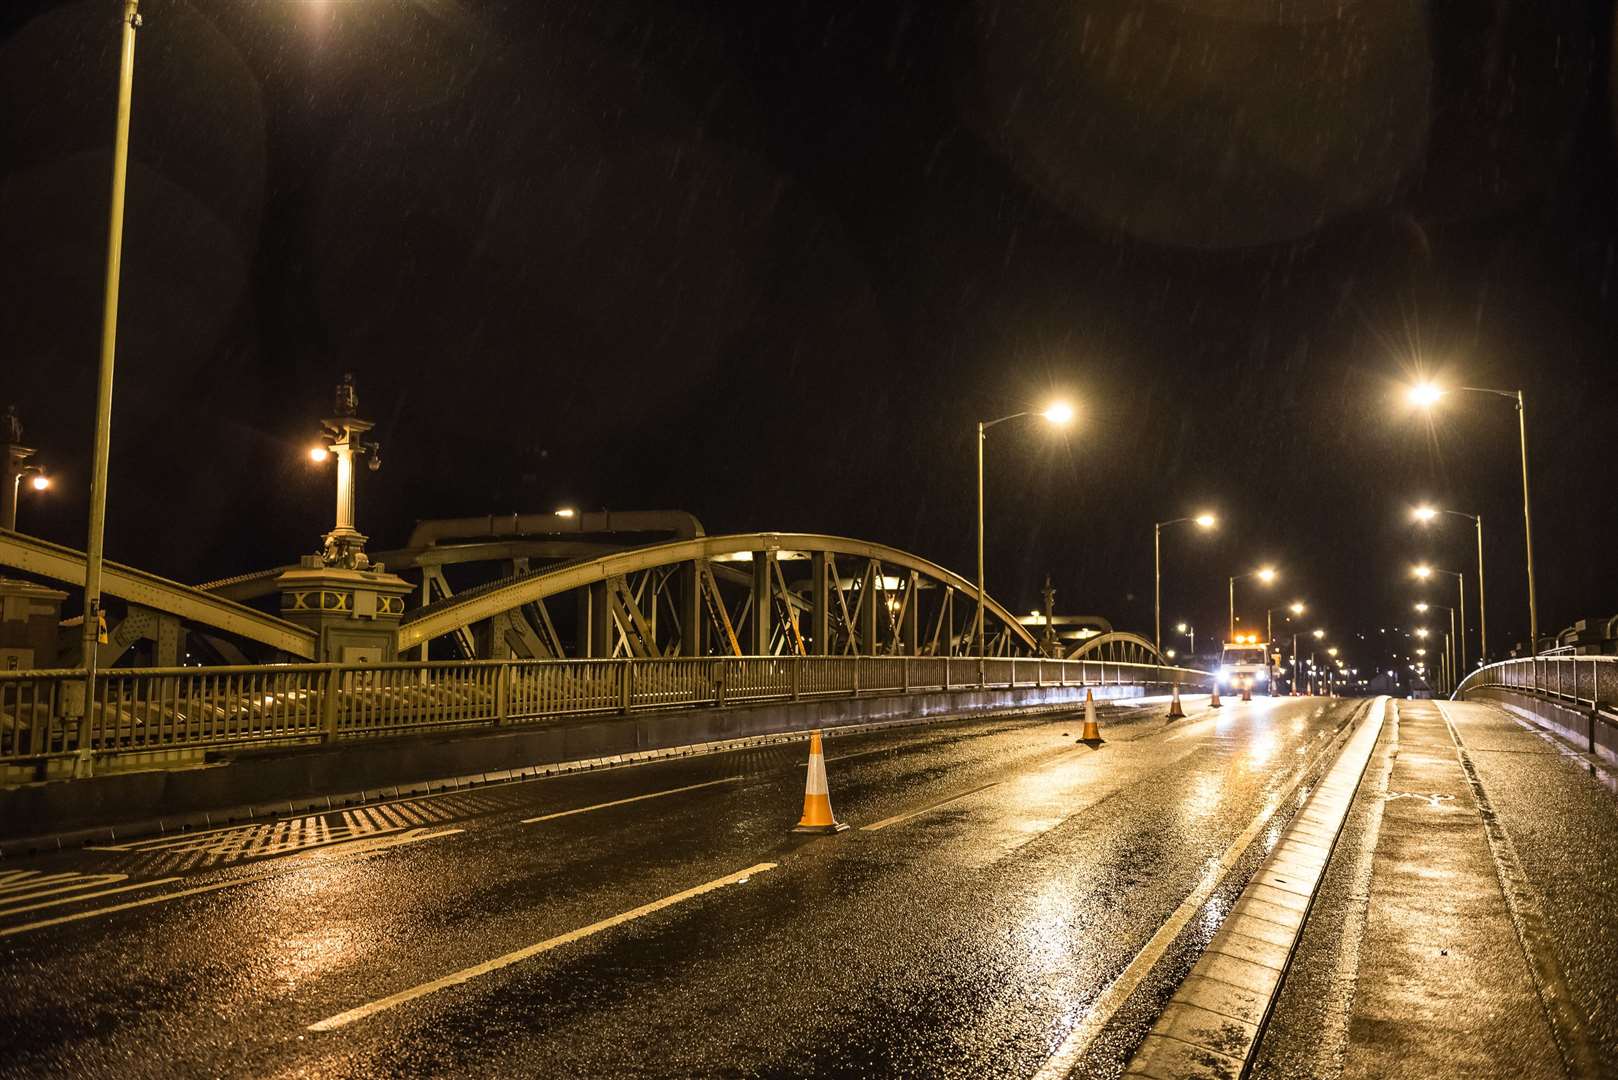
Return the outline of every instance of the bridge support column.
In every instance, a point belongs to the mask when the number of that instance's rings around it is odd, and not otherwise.
[[[831,651],[830,618],[830,556],[822,552],[814,552],[811,557],[811,600],[813,607],[811,616],[810,635],[811,639],[809,652],[816,655],[829,655]]]
[[[282,617],[318,632],[316,656],[320,662],[359,663],[391,662],[397,659],[396,642],[398,625],[404,611],[404,595],[413,588],[407,581],[380,569],[359,570],[324,565],[320,556],[306,556],[298,569],[286,571],[277,578]]]
[[[774,593],[773,570],[774,552],[754,551],[752,566],[752,594],[753,598],[751,630],[744,647],[751,656],[770,655],[773,632],[773,605]]]
[[[703,642],[703,621],[700,591],[701,586],[699,564],[693,561],[680,566],[677,593],[681,640],[681,656],[694,657],[704,655]]]
[[[877,605],[882,602],[881,579],[881,567],[873,563],[864,578],[858,602],[857,624],[858,644],[856,651],[857,655],[877,655],[881,651],[878,633],[878,616]]]
[[[920,629],[920,608],[921,604],[919,592],[920,582],[919,574],[913,571],[908,575],[902,600],[903,608],[900,620],[900,643],[902,655],[915,656],[919,653]]]
[[[586,644],[585,655],[592,658],[610,658],[613,652],[612,617],[607,596],[607,587],[604,581],[593,582],[586,590],[581,590],[581,604],[584,608],[584,626],[586,630]]]

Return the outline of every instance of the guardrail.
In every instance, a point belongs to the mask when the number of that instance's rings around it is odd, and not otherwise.
[[[1460,683],[1453,696],[1462,698],[1469,690],[1492,687],[1514,690],[1592,710],[1618,708],[1618,656],[1598,655],[1542,655],[1497,662],[1471,672]]]
[[[958,690],[1111,685],[1172,685],[1206,690],[1210,674],[1157,665],[1027,658],[810,656],[626,660],[450,661],[349,666],[328,664],[110,670],[99,675],[87,721],[82,706],[84,672],[72,670],[0,672],[0,766],[89,751],[104,754],[346,740],[460,729],[541,723],[563,718],[683,708],[723,708],[771,702]]]

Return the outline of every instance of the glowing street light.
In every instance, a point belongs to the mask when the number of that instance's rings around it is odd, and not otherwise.
[[[328,460],[330,456],[330,451],[324,445],[318,445],[310,448],[308,454],[311,461],[317,464],[322,464]]]
[[[1457,640],[1460,664],[1460,669],[1466,668],[1465,638],[1465,600],[1464,577],[1460,572],[1433,567],[1427,564],[1422,564],[1413,568],[1413,575],[1424,581],[1431,579],[1435,575],[1445,575],[1455,578],[1458,587],[1460,631]]]
[[[977,608],[975,626],[975,639],[981,679],[983,672],[982,659],[985,653],[984,630],[986,597],[984,565],[984,480],[983,449],[987,430],[1001,423],[1036,414],[1032,411],[1023,411],[993,420],[977,422],[976,454],[977,460]],[[1057,399],[1037,414],[1054,426],[1065,427],[1074,420],[1074,408],[1069,402]]]
[[[1154,524],[1154,644],[1161,653],[1162,648],[1161,635],[1161,533],[1164,528],[1181,523],[1192,523],[1206,531],[1217,526],[1217,517],[1211,513],[1204,512],[1198,515],[1178,518]]]
[[[576,510],[572,508],[560,508],[553,513],[560,518],[569,519],[576,516]]]
[[[1478,572],[1478,610],[1480,626],[1480,660],[1487,664],[1486,608],[1482,528],[1481,515],[1434,507],[1430,505],[1421,505],[1412,510],[1412,519],[1424,525],[1430,524],[1440,516],[1445,514],[1468,519],[1473,521],[1476,541]]]
[[[1526,437],[1526,413],[1523,391],[1473,387],[1456,387],[1459,391],[1486,394],[1514,401],[1519,422],[1519,449],[1525,535],[1525,557],[1530,619],[1530,649],[1532,655],[1537,655],[1538,642],[1537,621],[1537,605],[1535,585]],[[1431,382],[1424,381],[1407,389],[1407,398],[1410,403],[1424,409],[1432,409],[1449,391]]]
[[[1176,631],[1181,634],[1189,636],[1189,650],[1191,655],[1195,657],[1195,635],[1194,626],[1186,622],[1181,621],[1176,626]]]
[[[1235,617],[1234,608],[1234,588],[1236,581],[1256,577],[1266,586],[1272,583],[1278,578],[1278,573],[1272,566],[1265,566],[1256,570],[1241,574],[1230,576],[1229,581],[1229,633],[1233,640],[1235,635],[1234,626]]]

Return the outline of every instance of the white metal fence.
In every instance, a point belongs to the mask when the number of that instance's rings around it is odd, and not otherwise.
[[[1463,697],[1471,690],[1490,687],[1516,690],[1590,709],[1618,707],[1618,656],[1541,655],[1536,657],[1514,659],[1490,664],[1471,673],[1458,685],[1455,696]]]
[[[71,670],[0,672],[0,764],[20,763],[89,750],[103,754],[277,743],[324,742],[457,729],[540,723],[570,717],[688,708],[727,708],[771,702],[1021,687],[1148,685],[1206,691],[1211,676],[1201,671],[1154,665],[1030,658],[808,657],[679,658],[646,660],[456,661],[353,666],[320,664],[117,670],[101,673],[88,717],[82,707],[84,672]]]

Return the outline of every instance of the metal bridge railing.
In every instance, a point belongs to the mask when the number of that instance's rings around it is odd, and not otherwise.
[[[332,664],[113,670],[100,674],[87,721],[82,706],[82,670],[0,672],[0,765],[13,765],[82,751],[111,754],[353,740],[457,729],[540,723],[571,717],[699,707],[724,708],[771,702],[978,689],[1112,685],[1177,685],[1189,690],[1207,690],[1211,675],[1186,669],[1131,663],[1014,658],[805,656],[628,660],[454,661],[349,666]]]
[[[1618,656],[1600,655],[1542,655],[1498,662],[1473,671],[1457,687],[1455,696],[1464,698],[1469,690],[1484,688],[1510,689],[1588,709],[1618,709]]]

